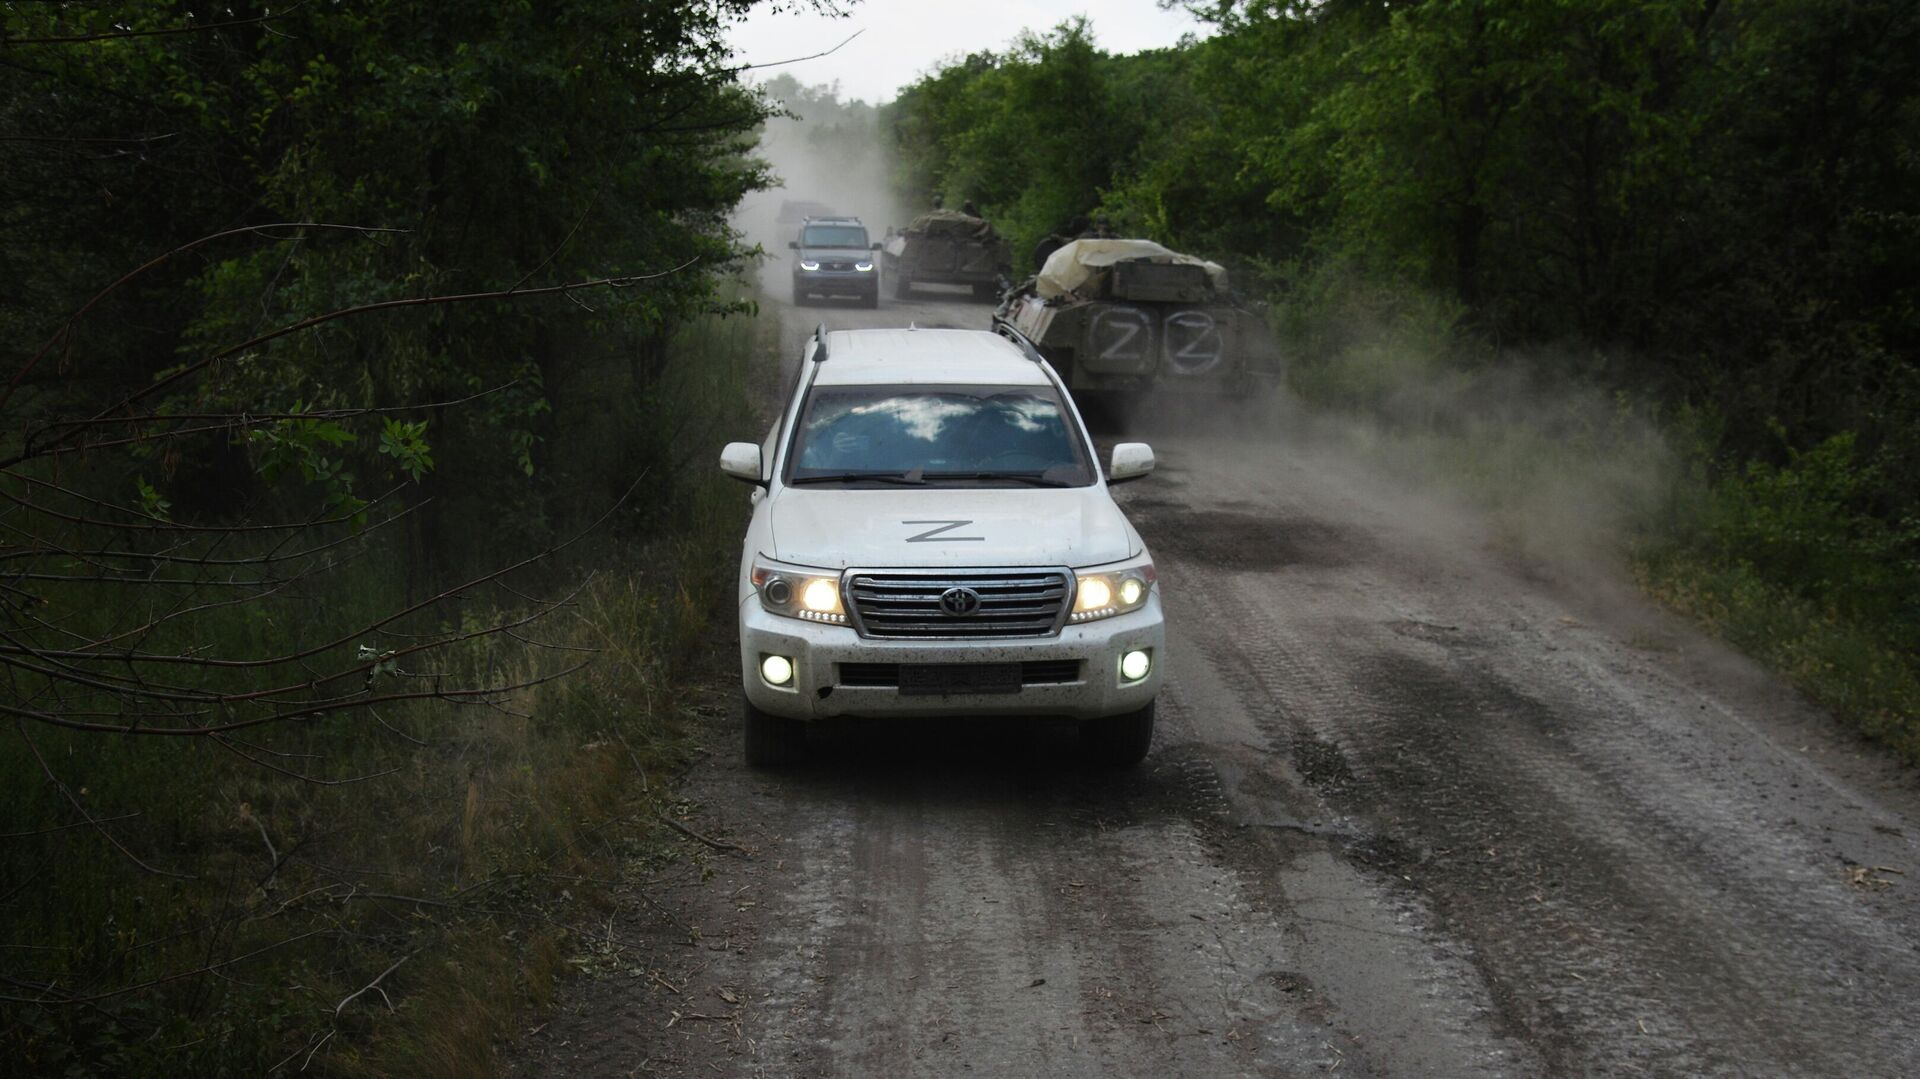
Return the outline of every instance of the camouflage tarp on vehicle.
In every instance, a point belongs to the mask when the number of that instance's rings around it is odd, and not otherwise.
[[[1044,298],[1055,299],[1071,294],[1094,296],[1101,295],[1107,274],[1116,263],[1125,262],[1197,266],[1203,268],[1215,291],[1223,293],[1228,289],[1227,271],[1216,263],[1172,251],[1153,241],[1141,239],[1081,239],[1065,244],[1052,254],[1035,278],[1035,291]]]
[[[1282,360],[1263,313],[1229,291],[1226,270],[1211,261],[1173,251],[1148,240],[1092,238],[1068,242],[1048,258],[1039,275],[1008,291],[994,317],[997,330],[1030,341],[1064,378],[1076,396],[1092,393],[1200,392],[1239,398],[1277,384]]]
[[[906,231],[924,233],[929,236],[953,239],[972,239],[991,240],[997,238],[997,233],[985,219],[950,210],[936,210],[916,217]]]

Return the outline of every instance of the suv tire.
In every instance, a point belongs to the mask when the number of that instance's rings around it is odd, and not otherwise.
[[[764,768],[776,767],[794,762],[804,754],[806,734],[801,722],[765,713],[743,696],[742,701],[744,724],[744,757],[749,766]]]
[[[1152,740],[1155,722],[1155,703],[1151,702],[1134,712],[1083,722],[1080,731],[1082,743],[1089,758],[1096,764],[1114,768],[1130,768],[1140,763],[1148,753]]]

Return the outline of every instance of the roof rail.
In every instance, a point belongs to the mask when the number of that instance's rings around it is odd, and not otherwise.
[[[824,362],[828,357],[827,338],[828,330],[822,321],[817,326],[813,337],[817,345],[813,358],[814,363]]]
[[[1037,364],[1044,364],[1045,360],[1031,340],[1024,334],[1008,323],[1000,322],[995,327],[996,332],[1007,338],[1019,347],[1028,360]]]

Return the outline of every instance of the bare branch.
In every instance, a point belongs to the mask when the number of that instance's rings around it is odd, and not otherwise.
[[[69,996],[53,995],[53,986],[33,987],[42,989],[44,995],[34,998],[0,995],[0,1000],[12,1003],[47,1005],[69,1005],[86,1004],[123,996],[173,982],[214,972],[307,939],[332,933],[333,929],[314,929],[221,961],[210,963],[194,969],[178,972],[102,993],[85,996]]]
[[[474,688],[446,689],[347,697],[332,701],[221,724],[190,727],[143,726],[75,721],[62,714],[23,708],[0,702],[0,714],[15,716],[17,720],[32,720],[60,728],[90,732],[154,736],[199,737],[224,734],[274,723],[312,718],[370,705],[404,701],[443,700],[454,702],[498,697],[560,680],[588,666],[588,662],[582,662],[559,671],[513,683]]]
[[[395,962],[365,986],[341,1000],[336,1006],[334,1018],[338,1020],[344,1008],[355,999],[369,991],[378,991],[386,1002],[390,1012],[394,1010],[391,999],[378,987],[384,979],[413,957],[414,953],[410,953]]]
[[[864,29],[853,33],[840,43],[827,50],[809,55],[757,64],[747,64],[718,70],[721,75],[732,75],[747,71],[788,65],[825,57],[836,53],[864,33]]]
[[[91,34],[26,38],[0,36],[0,46],[62,45],[126,39],[199,33],[246,25],[257,24],[284,17],[304,5],[296,3],[292,8],[276,13],[270,13],[250,18],[230,20],[216,23],[149,30],[122,30]]]
[[[510,289],[474,293],[394,299],[350,307],[303,319],[260,334],[182,367],[96,414],[96,419],[120,412],[217,362],[279,338],[343,318],[386,310],[502,299],[562,295],[603,288],[620,289],[670,276],[688,269],[700,261],[697,256],[674,267],[653,273],[601,278],[530,289]],[[17,454],[0,461],[0,469],[9,469],[26,460],[73,449],[59,446],[60,439],[73,434],[74,425],[61,425],[68,429],[50,446],[36,448],[28,441]],[[6,397],[0,396],[0,405],[4,405]]]
[[[105,298],[123,286],[176,256],[225,238],[246,234],[268,235],[266,230],[288,228],[338,230],[369,234],[405,233],[411,230],[315,222],[278,222],[267,224],[241,227],[205,236],[170,250],[133,269],[90,298],[66,320],[60,329],[17,371],[0,397],[0,407],[4,407],[21,381],[29,374],[52,348],[68,337],[79,321]]]
[[[18,142],[99,145],[148,145],[177,137],[176,132],[151,136],[113,137],[51,136],[19,134],[0,134],[0,142]]]
[[[137,811],[116,816],[78,822],[29,831],[0,833],[0,839],[15,839],[50,834],[75,829],[116,822],[135,818],[141,815]]]
[[[130,861],[150,874],[186,880],[195,879],[192,875],[163,870],[150,865],[135,855],[106,828],[104,822],[92,815],[67,786],[52,770],[23,723],[17,717],[16,728],[47,779],[71,806],[84,818],[87,823]]]

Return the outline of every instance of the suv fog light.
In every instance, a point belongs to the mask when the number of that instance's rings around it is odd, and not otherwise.
[[[1130,682],[1136,682],[1146,678],[1151,668],[1150,652],[1138,650],[1125,653],[1120,662],[1120,672],[1123,678]]]
[[[786,657],[777,655],[764,655],[760,667],[763,679],[773,686],[787,686],[792,682],[794,674],[792,662]]]

